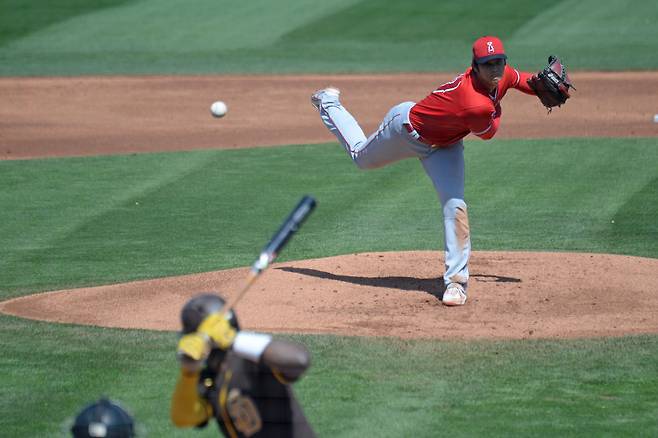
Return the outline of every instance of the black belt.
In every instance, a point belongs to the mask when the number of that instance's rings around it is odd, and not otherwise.
[[[416,140],[429,146],[434,146],[434,144],[424,139],[413,127],[410,123],[402,123],[405,128]]]

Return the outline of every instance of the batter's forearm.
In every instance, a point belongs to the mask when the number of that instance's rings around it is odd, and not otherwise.
[[[311,363],[310,354],[306,348],[299,344],[281,340],[273,340],[263,353],[262,362],[269,367],[277,372],[288,382],[294,382],[307,370]]]
[[[199,372],[191,373],[181,370],[172,398],[171,403],[170,417],[175,426],[180,427],[193,427],[204,423],[209,419],[212,414],[211,406],[198,395],[197,384],[199,377]]]

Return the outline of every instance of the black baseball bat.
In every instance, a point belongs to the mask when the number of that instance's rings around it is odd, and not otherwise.
[[[228,314],[235,305],[242,297],[260,274],[263,271],[273,262],[288,242],[294,233],[298,231],[300,227],[314,209],[316,205],[316,201],[312,196],[305,195],[298,203],[268,243],[262,250],[258,258],[251,267],[247,281],[245,285],[235,298],[225,305],[223,309],[224,313]]]
[[[252,271],[258,273],[267,268],[272,261],[274,261],[280,252],[285,246],[292,236],[299,228],[316,206],[316,202],[314,198],[307,195],[302,198],[266,246],[262,250],[259,257],[252,266]]]

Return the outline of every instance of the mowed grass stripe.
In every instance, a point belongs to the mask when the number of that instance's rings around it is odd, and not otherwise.
[[[2,13],[0,17],[0,47],[13,41],[37,32],[48,27],[71,19],[78,16],[109,8],[117,7],[129,2],[131,0],[98,0],[91,2],[84,0],[69,0],[56,2],[41,0],[26,2],[22,0],[1,0]]]
[[[525,57],[532,52],[532,47],[544,49],[546,41],[550,41],[549,50],[569,61],[568,65],[581,69],[596,70],[608,70],[609,57],[615,57],[616,70],[652,70],[658,67],[656,63],[637,57],[640,53],[648,55],[646,39],[655,40],[658,34],[655,24],[658,13],[658,4],[649,0],[643,0],[630,2],[625,0],[611,0],[603,4],[596,0],[565,0],[555,4],[543,13],[528,21],[512,35],[510,42]],[[609,55],[601,55],[604,51]]]
[[[536,71],[544,66],[548,55],[559,54],[571,70],[645,70],[658,68],[658,28],[652,24],[658,21],[658,9],[652,1],[635,1],[631,7],[623,0],[605,2],[565,0],[561,2],[506,0],[493,3],[485,0],[470,0],[459,2],[416,1],[411,4],[390,4],[377,0],[344,0],[320,3],[310,0],[254,1],[237,3],[226,0],[200,0],[186,6],[175,0],[143,0],[132,2],[109,0],[88,5],[76,0],[63,0],[54,7],[49,0],[34,0],[27,5],[11,0],[8,5],[10,13],[0,15],[0,74],[1,75],[157,74],[238,73],[319,73],[346,72],[461,71],[470,64],[470,48],[474,39],[484,34],[497,34],[504,38],[511,64],[524,70]]]
[[[446,342],[298,335],[284,337],[305,343],[313,353],[313,366],[295,388],[305,411],[320,436],[354,437],[369,436],[388,437],[407,436],[434,437],[438,433],[453,436],[652,436],[658,433],[655,416],[658,411],[658,336],[643,336],[607,339],[547,341]],[[176,430],[168,419],[169,402],[178,369],[174,356],[176,333],[110,329],[41,323],[0,315],[3,354],[0,358],[1,412],[0,427],[10,437],[67,436],[62,427],[83,404],[104,394],[124,402],[150,436],[217,436],[215,424],[202,431]]]
[[[0,262],[0,282],[3,298],[36,291],[207,271],[248,265],[302,195],[311,194],[318,199],[318,208],[280,260],[320,257],[356,252],[416,249],[440,250],[443,246],[441,214],[436,194],[417,160],[407,160],[376,171],[359,171],[336,143],[304,146],[0,162],[0,184],[7,189],[0,194],[0,242],[5,253]],[[658,175],[658,154],[653,139],[566,139],[562,140],[469,142],[466,146],[467,192],[474,250],[519,250],[601,252],[658,257],[656,222],[655,182]],[[621,150],[626,158],[619,160]]]
[[[127,2],[111,8],[97,8],[42,29],[37,29],[30,35],[8,43],[6,48],[13,51],[38,52],[47,49],[54,52],[88,54],[101,52],[118,53],[122,52],[170,54],[192,52],[205,52],[266,46],[290,29],[354,2],[354,0],[342,0],[320,4],[311,0],[288,0],[287,8],[267,0],[254,0],[239,4],[226,0],[196,0],[193,5],[186,5],[177,0],[141,0],[134,2]]]

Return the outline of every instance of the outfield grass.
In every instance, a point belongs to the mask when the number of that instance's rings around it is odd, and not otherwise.
[[[0,162],[0,184],[9,190],[0,192],[0,245],[5,251],[0,263],[0,298],[38,290],[98,284],[249,265],[290,209],[305,192],[318,198],[318,214],[314,214],[281,260],[370,251],[443,248],[440,208],[431,184],[416,160],[408,160],[377,171],[359,172],[336,144],[237,150],[226,150]],[[466,195],[469,205],[473,246],[477,250],[528,250],[602,252],[658,257],[656,185],[658,181],[658,152],[653,139],[603,140],[569,139],[562,140],[469,142],[466,147],[467,173]],[[620,149],[628,158],[618,161]]]
[[[442,248],[437,197],[415,159],[372,172],[357,172],[337,144],[228,151],[212,151],[0,162],[0,299],[46,290],[190,273],[248,265],[285,215],[304,192],[317,196],[319,207],[280,259],[285,260],[366,251]],[[39,75],[461,71],[470,63],[470,45],[477,36],[493,32],[503,38],[513,66],[537,71],[550,53],[561,55],[571,70],[645,70],[658,68],[658,7],[654,0],[487,1],[483,0],[391,2],[382,0],[282,1],[175,0],[0,0],[0,76]],[[321,436],[658,436],[658,336],[570,341],[445,342],[291,335],[310,347],[315,361],[307,376],[295,386],[310,419]],[[590,251],[658,257],[658,150],[654,139],[567,139],[563,140],[468,142],[467,147],[467,193],[474,250]],[[61,426],[85,403],[105,394],[124,402],[152,436],[217,437],[215,425],[204,431],[175,431],[168,422],[168,403],[177,368],[173,355],[175,333],[109,329],[43,323],[0,315],[0,435],[14,437],[66,435]]]
[[[412,341],[299,335],[286,337],[307,344],[313,353],[314,363],[307,374],[295,387],[306,413],[321,437],[541,436],[656,436],[658,427],[655,421],[658,410],[658,336],[649,336],[571,341],[448,342]],[[169,398],[176,380],[177,366],[173,352],[176,339],[174,333],[56,325],[0,316],[3,353],[0,362],[2,396],[0,400],[0,426],[5,437],[55,436],[83,403],[106,393],[120,399],[152,437],[217,437],[215,424],[202,431],[175,430],[168,422]]]
[[[434,190],[415,159],[372,172],[357,171],[337,144],[0,162],[0,247],[0,299],[37,291],[179,274],[248,265],[300,196],[308,192],[318,199],[317,210],[280,258],[285,260],[362,251],[441,248],[439,209]],[[383,340],[300,335],[291,337],[309,345],[315,361],[307,377],[295,386],[310,418],[322,436],[532,435],[537,436],[649,436],[657,434],[658,349],[656,336],[570,341],[449,342]],[[657,205],[658,155],[654,139],[568,139],[562,140],[467,142],[467,185],[474,249],[590,251],[658,257]],[[41,323],[0,315],[2,357],[0,361],[0,429],[13,438],[54,434],[81,404],[105,393],[127,404],[153,436],[189,436],[170,427],[167,414],[169,396],[176,374],[174,333],[95,328]],[[195,436],[217,436],[214,427]]]
[[[504,39],[513,65],[526,70],[537,70],[544,65],[549,54],[559,54],[571,70],[645,70],[658,68],[658,8],[654,0],[564,0],[560,1],[488,0],[390,2],[382,0],[335,0],[327,3],[310,0],[254,0],[238,3],[227,0],[198,0],[184,6],[177,0],[107,0],[92,2],[77,0],[0,0],[0,75],[36,75],[204,73],[247,73],[460,71],[470,64],[470,47],[474,39],[485,34],[498,34]]]

